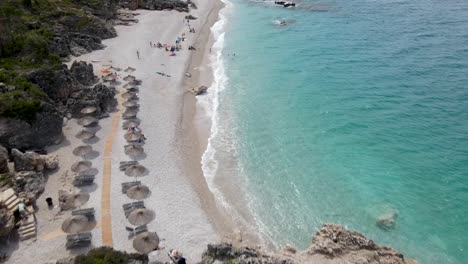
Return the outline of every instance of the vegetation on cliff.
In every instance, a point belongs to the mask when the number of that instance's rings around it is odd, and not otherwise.
[[[89,52],[94,49],[100,48],[100,38],[103,33],[105,37],[111,37],[115,35],[112,28],[106,26],[105,20],[113,16],[113,7],[111,1],[92,0],[5,0],[0,2],[0,83],[4,83],[0,88],[0,116],[14,118],[18,118],[29,121],[34,119],[36,113],[42,110],[41,101],[47,101],[47,95],[28,78],[28,73],[34,70],[43,69],[55,71],[59,69],[63,58],[71,54],[76,50],[82,49]],[[97,16],[98,14],[105,18],[104,20]],[[109,7],[106,14],[105,6]]]

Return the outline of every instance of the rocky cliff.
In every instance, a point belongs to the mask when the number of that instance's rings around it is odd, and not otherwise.
[[[274,253],[261,250],[257,248],[241,246],[235,246],[226,243],[222,244],[210,245],[204,253],[203,258],[200,264],[226,263],[235,264],[297,264],[301,263],[312,264],[402,264],[417,263],[409,260],[405,260],[404,256],[393,249],[387,247],[379,246],[359,233],[354,231],[348,230],[343,226],[334,224],[324,224],[320,230],[314,235],[311,245],[307,250],[300,252],[293,248],[289,247],[278,253]]]

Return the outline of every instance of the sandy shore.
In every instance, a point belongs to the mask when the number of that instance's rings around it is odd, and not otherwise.
[[[104,41],[106,49],[93,52],[74,59],[93,63],[96,76],[104,65],[125,68],[129,66],[137,68],[133,74],[143,82],[140,88],[140,111],[137,116],[142,120],[141,128],[146,136],[145,155],[139,162],[149,170],[149,174],[138,179],[151,189],[151,196],[144,201],[147,208],[155,211],[157,218],[148,225],[148,230],[157,232],[165,249],[149,253],[152,260],[168,261],[167,252],[171,247],[181,250],[190,262],[199,260],[206,244],[218,242],[233,233],[234,228],[228,217],[218,207],[212,194],[209,190],[201,170],[200,162],[207,135],[200,136],[194,128],[195,98],[188,90],[201,84],[209,86],[211,81],[211,73],[209,69],[209,50],[213,41],[210,28],[218,17],[218,12],[222,5],[218,0],[196,2],[198,8],[190,13],[199,19],[190,22],[190,26],[196,29],[197,33],[190,33],[184,19],[187,14],[174,11],[137,11],[139,23],[129,27],[121,26],[116,27],[118,37]],[[93,230],[93,246],[112,245],[117,249],[135,252],[125,227],[131,225],[125,217],[122,205],[133,201],[121,192],[121,183],[135,180],[119,170],[119,162],[130,160],[124,153],[124,131],[120,127],[122,121],[118,112],[101,121],[93,148],[100,154],[92,159],[94,167],[99,170],[94,186],[84,189],[91,197],[84,207],[95,207],[97,226]],[[73,189],[66,176],[72,163],[80,159],[72,155],[71,150],[82,143],[74,137],[80,129],[75,120],[71,120],[64,128],[64,142],[48,149],[51,154],[58,154],[60,159],[60,169],[50,175],[44,194],[38,199],[38,240],[9,245],[12,253],[9,263],[26,263],[33,258],[38,263],[52,262],[60,258],[81,253],[87,249],[68,252],[65,248],[65,235],[60,229],[61,224],[70,212],[57,215],[59,209],[48,210],[43,200],[50,195],[56,201],[58,189]],[[150,47],[150,41],[172,44],[183,32],[187,37],[182,50],[172,57],[162,49]],[[109,184],[109,208],[105,208],[103,200],[106,196],[105,184]],[[106,164],[110,164],[108,181],[106,182]],[[188,51],[189,44],[195,46],[198,51]],[[164,72],[172,77],[165,77],[155,72]],[[112,128],[114,122],[119,122],[116,130]],[[185,76],[186,71],[192,73],[191,78]],[[121,94],[123,90],[121,85],[116,88]],[[139,60],[136,55],[137,49],[141,55]],[[111,234],[105,234],[106,228]]]

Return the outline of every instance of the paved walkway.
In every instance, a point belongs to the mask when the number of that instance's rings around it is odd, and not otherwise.
[[[117,97],[118,103],[120,107],[117,113],[114,113],[112,119],[112,125],[106,143],[104,151],[103,160],[104,163],[103,168],[102,191],[101,200],[101,219],[102,241],[102,246],[107,246],[112,247],[113,245],[112,226],[111,209],[110,205],[111,201],[111,173],[112,149],[116,133],[119,128],[121,117],[124,107],[121,107],[123,100],[118,92]]]

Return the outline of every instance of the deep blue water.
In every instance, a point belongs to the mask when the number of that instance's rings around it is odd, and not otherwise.
[[[248,200],[264,234],[279,244],[291,243],[303,248],[309,245],[311,236],[323,222],[339,223],[363,233],[378,243],[391,246],[422,263],[468,263],[468,2],[460,0],[436,1],[427,0],[393,1],[338,0],[333,2],[303,2],[294,10],[277,7],[270,3],[232,0],[225,33],[224,62],[228,83],[220,94],[219,121],[220,133],[213,139],[219,156],[231,156],[233,160],[227,167],[219,166],[217,174],[245,178]],[[398,216],[394,230],[385,231],[376,226],[376,218],[389,212],[396,212]],[[274,20],[292,20],[287,27],[276,26]],[[314,12],[318,8],[325,12]]]

